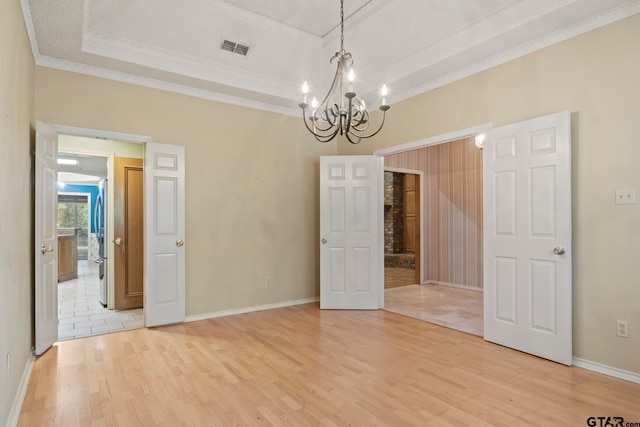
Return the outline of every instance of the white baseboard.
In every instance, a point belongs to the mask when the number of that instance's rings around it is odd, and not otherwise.
[[[635,383],[640,384],[640,374],[605,365],[599,363],[573,357],[573,365],[582,368],[614,377]]]
[[[27,361],[24,371],[10,411],[6,426],[9,427],[13,427],[17,426],[29,383],[31,376],[35,360],[35,356],[31,355]]]
[[[470,286],[452,283],[432,280],[428,280],[424,282],[423,281],[423,285],[431,285],[431,284],[444,286],[456,288],[478,292],[483,292],[483,289],[481,288]]]
[[[287,301],[277,303],[248,307],[201,314],[186,317],[185,322],[190,322],[215,318],[247,313],[280,308],[304,304],[311,303],[319,301],[319,297]]]

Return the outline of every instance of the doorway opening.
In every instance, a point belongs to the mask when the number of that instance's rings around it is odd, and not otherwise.
[[[387,255],[389,229],[386,216],[401,218],[394,223],[406,224],[406,220],[401,220],[405,213],[395,213],[394,207],[387,207],[388,199],[385,193],[385,309],[398,313],[462,331],[483,336],[482,251],[482,152],[475,144],[474,138],[470,137],[430,145],[403,152],[393,153],[384,156],[385,174],[385,191],[389,180],[397,182],[392,188],[401,188],[407,181],[407,176],[422,177],[417,196],[419,214],[417,228],[422,229],[421,254],[416,256],[415,265],[423,265],[422,275],[411,283],[411,276],[405,273],[403,280],[397,283],[397,270],[388,269],[397,258],[401,265],[411,263],[402,256]],[[401,236],[407,236],[392,228],[394,232],[390,240],[393,244]],[[410,175],[406,173],[389,173],[389,171],[416,171],[419,175]],[[400,198],[404,190],[394,190]],[[390,272],[392,276],[388,284],[387,276]]]
[[[412,173],[395,169],[385,169],[384,176],[384,270],[385,274],[384,287],[386,289],[421,283],[420,274],[420,193],[419,189],[421,178],[420,173]]]
[[[136,271],[135,283],[123,283],[130,288],[135,288],[138,294],[137,304],[125,306],[116,302],[114,296],[122,293],[123,282],[132,278],[126,271],[128,266],[114,247],[114,226],[123,223],[135,224],[142,234],[142,179],[137,172],[135,178],[126,181],[137,188],[129,192],[117,178],[120,159],[132,159],[140,171],[145,147],[141,144],[98,138],[81,137],[59,133],[58,138],[58,217],[59,265],[58,272],[58,341],[67,340],[145,327],[142,299],[143,281],[140,261]],[[126,251],[142,259],[142,235],[130,236],[132,241]],[[123,209],[121,205],[126,202],[129,209]],[[121,275],[117,278],[114,271]]]

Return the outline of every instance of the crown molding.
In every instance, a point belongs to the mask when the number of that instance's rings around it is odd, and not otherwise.
[[[82,39],[82,47],[83,51],[97,55],[161,70],[202,80],[253,91],[273,96],[294,99],[298,95],[291,82],[247,71],[240,68],[226,65],[166,50],[130,40],[93,32],[85,32]]]
[[[218,84],[227,85],[282,99],[292,99],[291,107],[273,104],[268,101],[255,101],[250,99],[156,79],[55,58],[40,54],[34,28],[29,0],[20,0],[29,39],[36,64],[45,67],[59,69],[158,89],[214,101],[298,117],[300,111],[293,105],[298,96],[297,83],[243,70],[239,68],[176,53],[135,42],[89,31],[84,26],[83,47],[94,53],[119,60],[150,67]],[[517,46],[509,50],[432,79],[426,80],[419,78],[429,72],[428,67],[448,59],[452,52],[460,54],[459,36],[455,34],[425,48],[411,56],[382,69],[366,73],[368,82],[387,81],[392,90],[389,98],[395,103],[448,84],[499,65],[621,19],[640,13],[640,1],[630,0],[622,5],[563,29]],[[292,27],[285,26],[272,19],[220,0],[213,0],[215,4],[210,6],[238,10],[242,17],[263,25],[304,34],[311,43],[320,43],[336,35],[336,29],[329,32],[323,39]],[[387,6],[387,1],[373,0],[351,15],[354,23]],[[494,37],[487,27],[477,23],[466,27],[465,32],[471,31],[475,40],[486,41]],[[374,87],[363,88],[363,98],[377,98]],[[492,16],[504,18],[511,15],[508,7],[495,12]],[[532,16],[525,16],[520,20],[530,20]],[[545,13],[554,7],[549,5]],[[562,6],[569,0],[562,0]],[[85,14],[88,9],[85,2]]]
[[[391,76],[399,79],[417,73],[426,68],[441,62],[469,50],[474,47],[495,39],[507,32],[521,27],[574,2],[576,0],[556,0],[552,1],[526,0],[493,12],[493,13],[426,46],[414,53],[381,69],[373,72],[374,75]],[[469,40],[474,40],[470,44]]]
[[[243,98],[195,88],[179,84],[171,83],[118,71],[111,70],[103,68],[40,55],[36,60],[36,65],[49,68],[72,72],[137,85],[219,102],[280,114],[297,117],[299,116],[299,111],[294,108],[289,108]]]
[[[32,51],[32,54],[35,62],[40,55],[38,47],[37,40],[35,33],[35,28],[33,22],[31,10],[28,0],[20,0],[20,3],[28,37]]]
[[[398,102],[446,85],[494,67],[516,59],[544,48],[569,39],[606,25],[631,16],[640,12],[640,1],[631,0],[627,3],[596,16],[560,30],[538,38],[532,41],[524,43],[516,47],[483,60],[479,61],[459,70],[449,73],[441,77],[427,81],[423,84],[413,86],[403,91],[393,95],[392,101]]]

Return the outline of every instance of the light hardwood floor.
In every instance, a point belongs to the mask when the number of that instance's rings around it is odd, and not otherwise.
[[[59,343],[36,360],[20,419],[20,426],[139,426],[150,425],[173,426],[285,425],[440,426],[585,426],[589,416],[621,416],[628,422],[640,422],[640,385],[573,367],[567,367],[483,341],[481,338],[385,311],[320,311],[316,303],[152,329],[141,329]]]

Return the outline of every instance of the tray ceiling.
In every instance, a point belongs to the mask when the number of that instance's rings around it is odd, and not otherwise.
[[[335,71],[327,61],[339,48],[339,0],[227,0],[21,0],[37,65],[83,73],[265,110],[297,115],[301,83],[308,80],[313,96],[323,96]],[[384,81],[391,90],[389,98],[392,103],[456,80],[601,26],[640,12],[640,0],[345,0],[345,49],[353,53],[357,77],[356,90],[374,104],[377,91]],[[224,39],[249,47],[245,57],[220,48]]]

